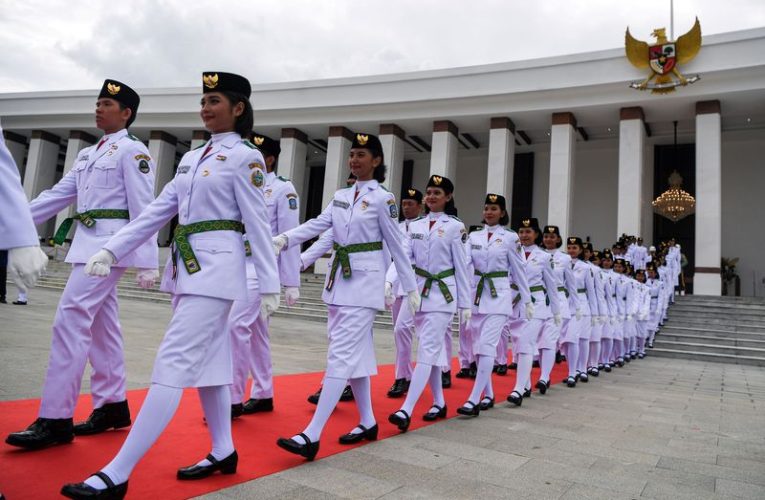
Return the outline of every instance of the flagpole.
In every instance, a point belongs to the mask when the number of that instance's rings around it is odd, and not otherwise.
[[[670,0],[670,40],[674,42],[674,0]]]

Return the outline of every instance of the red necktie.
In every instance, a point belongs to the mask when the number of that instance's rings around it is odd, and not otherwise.
[[[429,223],[429,229],[432,229],[433,225],[435,224],[436,220],[430,220]]]
[[[354,194],[354,202],[355,202],[358,196],[359,192],[357,189]]]
[[[525,251],[525,257],[527,260],[531,252],[529,251]]]
[[[100,148],[106,141],[107,140],[105,136],[99,143],[96,150],[100,149]]]
[[[209,143],[207,147],[204,152],[200,158],[202,159],[206,157],[207,153],[208,154],[212,147],[212,143]]]
[[[492,232],[488,232],[487,235],[487,241],[489,241],[490,240],[493,233]]]

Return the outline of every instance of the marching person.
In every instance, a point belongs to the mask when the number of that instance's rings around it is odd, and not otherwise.
[[[654,339],[658,328],[661,313],[660,308],[660,301],[662,293],[662,284],[660,278],[656,269],[655,262],[648,262],[646,268],[648,277],[646,283],[650,290],[650,309],[648,322],[647,326],[648,336],[646,344],[647,348],[653,348]]]
[[[603,322],[602,328],[601,347],[601,354],[598,366],[599,371],[612,372],[613,360],[611,357],[613,350],[613,342],[616,335],[618,310],[617,311],[615,288],[615,277],[612,270],[613,264],[613,255],[610,249],[606,248],[601,254],[601,277],[603,284],[603,289],[605,294],[607,315]]]
[[[232,345],[234,376],[231,388],[233,419],[239,415],[273,411],[273,384],[269,326],[268,318],[259,316],[260,301],[258,291],[258,276],[251,262],[247,265],[248,301],[234,301],[230,315],[228,328],[232,336]],[[295,227],[299,224],[299,200],[294,186],[288,179],[275,175],[281,150],[279,142],[261,134],[253,133],[252,141],[264,156],[266,170],[263,188],[272,237]],[[293,306],[299,298],[300,274],[300,247],[293,247],[280,255],[277,259],[281,284],[284,288],[285,304]],[[252,374],[253,381],[248,400],[242,404],[248,372]],[[250,244],[246,242],[247,254],[251,253]]]
[[[464,245],[467,240],[467,233],[464,225],[457,217],[446,214],[454,209],[453,191],[454,187],[451,179],[433,174],[428,180],[425,197],[428,215],[411,223],[407,246],[408,253],[417,278],[417,286],[422,292],[422,302],[413,315],[419,342],[415,367],[407,396],[401,408],[389,416],[388,421],[397,426],[401,432],[406,432],[410,426],[412,412],[426,385],[430,386],[434,404],[423,417],[426,422],[446,417],[447,409],[443,394],[441,368],[447,364],[444,334],[450,324],[458,308],[462,324],[470,320],[470,289]]]
[[[289,452],[313,460],[319,449],[321,434],[349,379],[360,416],[360,423],[347,434],[340,437],[340,444],[351,444],[366,439],[377,439],[378,428],[371,404],[370,377],[377,373],[372,334],[373,321],[378,310],[385,310],[385,271],[391,260],[383,251],[383,243],[389,251],[412,310],[418,309],[420,300],[410,263],[397,225],[398,211],[394,196],[379,184],[386,178],[382,146],[377,136],[358,133],[354,136],[349,157],[350,170],[358,178],[354,187],[338,190],[330,203],[319,216],[273,239],[274,248],[277,252],[308,240],[327,230],[332,230],[334,253],[332,266],[327,275],[323,299],[328,306],[329,345],[324,383],[313,418],[304,430],[290,438],[278,438],[277,445]]]
[[[638,360],[645,358],[645,346],[648,336],[648,324],[650,312],[651,295],[651,291],[649,287],[646,283],[646,274],[645,270],[639,269],[635,271],[635,277],[637,290],[638,302],[636,317],[636,348]]]
[[[616,258],[614,261],[614,271],[617,276],[616,287],[615,286],[616,294],[617,308],[619,316],[618,335],[614,337],[614,355],[616,366],[623,367],[626,361],[624,352],[628,351],[629,336],[628,327],[629,312],[633,298],[633,290],[630,281],[625,274],[627,269],[627,262],[622,258]]]
[[[517,365],[516,386],[507,398],[507,401],[521,407],[523,399],[531,395],[530,386],[533,357],[540,343],[553,352],[558,339],[554,338],[562,324],[561,319],[557,285],[553,272],[555,263],[553,256],[539,248],[538,244],[542,243],[542,233],[536,218],[521,219],[517,232],[522,246],[524,271],[531,295],[531,303],[526,305],[521,317],[525,322],[510,331],[513,352]]]
[[[587,366],[587,373],[595,377],[599,377],[599,362],[602,345],[601,344],[609,314],[606,296],[606,286],[604,282],[604,276],[600,267],[601,261],[601,253],[597,250],[591,250],[588,264],[590,265],[593,276],[593,282],[596,298],[597,312],[591,311],[592,315],[592,326],[589,347],[589,354]]]
[[[577,292],[575,296],[569,298],[575,309],[580,311],[569,323],[569,329],[574,328],[578,339],[578,356],[575,361],[567,356],[567,362],[576,364],[576,377],[580,382],[588,383],[587,364],[590,354],[589,347],[593,324],[593,314],[598,315],[598,307],[594,284],[593,272],[590,265],[584,261],[584,245],[580,237],[568,237],[567,242],[567,251],[572,260],[571,267],[575,281]]]
[[[491,378],[498,342],[513,306],[511,285],[515,285],[519,290],[522,302],[526,305],[528,311],[534,308],[531,304],[531,295],[525,275],[520,241],[516,233],[505,228],[509,221],[506,209],[506,201],[504,196],[488,193],[484,203],[483,216],[484,228],[470,233],[466,246],[467,260],[473,271],[472,290],[474,295],[470,329],[475,335],[473,351],[477,359],[476,379],[470,396],[457,413],[468,416],[478,416],[481,411],[494,407],[495,399]]]
[[[242,76],[220,72],[205,72],[202,79],[201,118],[212,137],[206,144],[185,154],[182,158],[175,177],[139,217],[116,233],[88,262],[85,272],[97,276],[108,276],[115,262],[119,262],[178,213],[179,219],[162,282],[162,290],[172,293],[173,315],[156,357],[151,385],[136,421],[116,457],[102,469],[82,483],[64,485],[62,494],[70,498],[123,498],[128,488],[128,479],[134,467],[162,433],[176,411],[185,387],[197,387],[213,448],[204,460],[176,471],[178,480],[202,479],[218,471],[224,474],[234,474],[239,460],[232,441],[230,416],[232,371],[230,336],[225,328],[233,300],[245,300],[247,293],[245,265],[247,260],[242,235],[246,226],[259,281],[262,315],[267,316],[278,307],[279,281],[273,253],[263,190],[265,179],[263,155],[247,140],[253,123],[250,82]]]
[[[136,117],[140,99],[137,93],[124,83],[107,79],[102,86],[96,105],[95,125],[105,133],[98,143],[80,151],[73,167],[55,186],[43,192],[29,204],[35,224],[43,223],[73,203],[77,205],[77,213],[62,224],[53,240],[58,244],[63,243],[74,221],[80,221],[66,259],[73,267],[59,303],[53,325],[51,347],[38,418],[26,431],[9,434],[5,443],[28,449],[40,449],[51,445],[72,442],[74,435],[94,434],[131,425],[131,418],[126,397],[126,379],[122,336],[118,313],[117,284],[129,266],[139,268],[135,279],[142,288],[152,288],[158,276],[158,249],[155,237],[147,237],[129,253],[121,253],[110,276],[104,280],[88,276],[84,269],[87,259],[101,248],[118,230],[137,217],[154,199],[154,164],[142,142],[127,132]],[[72,419],[87,360],[92,366],[91,389],[94,410],[85,422],[73,426]]]
[[[555,350],[559,345],[562,334],[568,327],[571,317],[571,309],[569,303],[569,298],[577,293],[575,279],[571,269],[571,257],[559,249],[562,245],[562,240],[558,226],[549,225],[544,227],[543,236],[543,244],[546,252],[552,255],[554,266],[553,273],[555,277],[561,318],[561,324],[556,326],[553,321],[553,329],[547,338],[540,338],[537,346],[540,351],[540,377],[536,387],[541,394],[545,394],[550,385],[550,376],[555,360]],[[553,338],[555,338],[555,346],[551,347]]]

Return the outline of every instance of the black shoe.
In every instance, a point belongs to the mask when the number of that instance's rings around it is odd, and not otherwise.
[[[609,364],[605,364],[604,369],[604,370],[606,373],[610,373],[612,371],[612,367],[610,363]]]
[[[205,458],[212,464],[201,466],[196,464],[188,467],[177,469],[177,480],[196,480],[205,478],[213,474],[214,472],[219,471],[224,475],[235,474],[238,462],[238,453],[235,451],[227,457],[219,461],[210,454]]]
[[[651,348],[655,348],[654,347],[653,343],[649,343],[648,345],[647,343],[647,347],[653,349]]]
[[[640,353],[637,355],[638,359],[641,359],[645,358],[645,354],[644,353]]]
[[[470,377],[470,369],[468,368],[461,368],[457,374],[456,373],[455,377],[461,379]]]
[[[442,419],[446,418],[447,410],[447,406],[445,403],[443,407],[433,404],[430,410],[437,409],[437,412],[433,412],[429,411],[423,415],[423,420],[428,421],[434,421],[440,418]]]
[[[387,396],[391,398],[399,398],[404,396],[408,391],[409,386],[410,382],[404,378],[396,379],[391,387],[387,393]]]
[[[126,427],[131,425],[131,418],[127,400],[119,402],[104,404],[101,408],[94,409],[86,421],[78,423],[73,426],[73,431],[74,435],[92,435],[101,433],[111,429],[117,429]]]
[[[448,372],[442,372],[441,378],[442,384],[442,389],[446,389],[450,388],[452,384],[451,379],[451,371],[446,371]]]
[[[590,367],[587,373],[592,376],[597,377],[599,376],[599,372],[597,368],[595,367]]]
[[[556,364],[560,364],[563,360],[564,358],[560,351],[556,351],[555,358],[555,362]]]
[[[98,477],[106,484],[107,488],[99,490],[90,486],[83,482],[79,483],[72,483],[64,485],[60,492],[62,496],[77,500],[93,499],[110,500],[122,500],[126,495],[128,487],[128,482],[117,485],[104,473],[100,471],[92,475]]]
[[[497,373],[498,369],[499,369],[500,365],[494,364],[492,370],[493,373]],[[506,369],[506,366],[505,367]]]
[[[526,398],[530,398],[531,396],[531,390],[529,389],[525,389],[524,394],[523,392],[523,397]]]
[[[73,422],[72,418],[59,419],[37,418],[26,430],[9,434],[5,442],[10,445],[31,450],[41,449],[52,445],[69,443],[74,439],[73,428]]]
[[[352,391],[351,385],[347,385],[343,391],[340,397],[340,401],[343,402],[353,401],[354,399],[354,395]]]
[[[251,398],[243,404],[243,414],[250,414],[262,412],[273,412],[273,398],[267,398],[259,399]]]
[[[631,361],[630,355],[629,354],[625,354],[624,358],[623,356],[624,363],[630,363]]]
[[[512,362],[507,365],[507,369],[512,370],[517,370],[517,363],[513,362]]]
[[[7,301],[5,297],[0,297],[0,303],[5,304],[7,304]],[[1,493],[0,496],[0,500],[3,500],[4,497]]]
[[[546,381],[541,379],[536,383],[536,387],[542,395],[546,394],[546,392],[549,387],[549,381]]]
[[[481,401],[479,405],[479,407],[481,411],[485,411],[489,409],[494,407],[495,403],[495,399],[492,397],[484,397]]]
[[[339,444],[353,444],[361,441],[365,439],[369,441],[376,441],[378,437],[378,431],[379,429],[377,424],[368,429],[360,424],[355,427],[363,431],[360,433],[349,433],[339,437]]]
[[[569,388],[574,388],[576,385],[576,378],[572,376],[568,376],[563,382],[566,383]]]
[[[287,439],[285,438],[279,438],[277,441],[277,445],[288,452],[302,456],[309,461],[313,461],[319,450],[319,442],[312,442],[304,433],[297,434],[304,439],[305,444],[301,444],[291,438]]]
[[[322,390],[321,386],[315,393],[308,396],[307,401],[312,404],[316,405],[318,402]]]
[[[244,412],[243,409],[243,405],[242,403],[238,403],[236,404],[232,404],[231,407],[231,419],[232,421],[242,416]]]
[[[624,360],[622,358],[618,358],[616,362],[614,363],[620,368],[624,366]]]
[[[532,364],[532,367],[535,368],[539,368],[540,366],[539,362],[538,360],[534,360]]]
[[[579,377],[579,381],[583,383],[588,383],[588,377],[587,373],[583,372],[582,372]]]
[[[475,362],[471,362],[469,370],[469,376],[471,379],[475,379],[477,375],[477,363]]]
[[[25,301],[18,301],[18,300],[11,303],[14,305],[27,305],[27,302]]]
[[[605,364],[603,363],[599,363],[597,367],[598,371],[603,371],[605,368]]]
[[[635,360],[637,356],[637,353],[635,351],[631,351],[630,354],[630,359]]]
[[[515,405],[520,407],[522,405],[523,395],[517,391],[512,391],[508,397],[507,396],[507,401],[514,404]]]
[[[411,416],[403,410],[399,410],[393,413],[388,417],[388,421],[393,424],[397,426],[399,430],[403,433],[407,432],[411,422]],[[399,413],[403,414],[404,417],[400,416]]]
[[[468,400],[461,407],[457,408],[456,412],[461,415],[466,416],[479,416],[480,412],[480,406]]]
[[[506,376],[507,374],[508,369],[508,365],[504,364],[502,365],[498,365],[497,367],[496,374],[500,376]]]

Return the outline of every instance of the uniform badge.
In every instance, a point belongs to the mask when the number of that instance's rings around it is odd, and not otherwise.
[[[139,171],[144,174],[148,174],[150,171],[150,169],[148,161],[144,159],[143,159],[139,161],[138,167]]]
[[[410,239],[415,239],[424,240],[424,234],[420,233],[410,233]]]
[[[501,238],[497,238],[499,239],[494,240],[495,245],[499,246],[501,245],[503,240]]]
[[[83,155],[82,157],[78,158],[78,161],[87,161],[89,157],[88,155]]]
[[[139,154],[135,156],[135,160],[137,161],[144,160],[149,161],[151,160],[150,156],[149,156],[145,154]]]
[[[228,158],[226,156],[222,155],[217,155],[216,158],[217,161],[224,161]]]
[[[179,174],[186,174],[190,170],[190,166],[188,165],[183,165],[178,167],[177,172]]]
[[[390,216],[394,219],[398,219],[398,210],[395,202],[393,199],[389,199],[386,203],[388,204]]]
[[[344,209],[348,209],[350,205],[348,204],[350,203],[340,200],[334,199],[333,202],[333,207],[338,207]]]
[[[260,188],[264,185],[264,176],[261,170],[257,169],[256,168],[251,175],[251,181],[254,186]]]
[[[251,169],[260,168],[261,170],[265,170],[265,166],[258,162],[253,162],[248,165],[248,167]]]
[[[444,229],[442,228],[438,228],[437,232],[437,236],[439,237],[443,237],[445,233]]]
[[[481,250],[482,248],[482,246],[477,244],[472,244],[471,247],[471,249],[476,250]]]
[[[466,243],[468,239],[468,234],[466,230],[462,229],[461,232],[461,239],[462,243]],[[440,228],[439,231],[441,231]],[[440,237],[440,234],[439,235]]]
[[[116,144],[111,144],[110,148],[113,150],[117,150],[118,149],[118,145]]]
[[[296,210],[298,207],[297,199],[297,195],[294,193],[289,193],[291,194],[287,194],[288,201],[288,205],[291,210]]]
[[[361,204],[360,206],[361,210],[365,210],[368,208],[369,204],[366,200],[362,200]]]
[[[271,188],[264,190],[264,194],[266,198],[270,198],[272,195],[273,190]]]
[[[210,175],[210,171],[208,169],[204,169],[201,176],[206,177]]]

